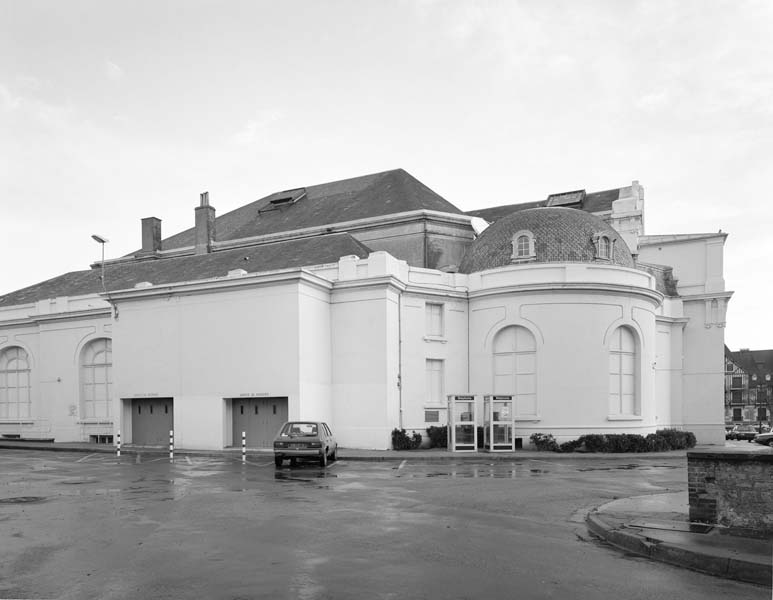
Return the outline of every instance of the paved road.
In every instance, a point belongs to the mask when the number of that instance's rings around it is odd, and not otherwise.
[[[234,599],[492,598],[629,599],[770,598],[770,591],[624,555],[589,538],[582,520],[588,510],[613,498],[686,489],[685,459],[557,459],[471,464],[368,463],[340,461],[324,469],[312,465],[276,471],[270,458],[197,457],[123,456],[16,451],[0,452],[0,598],[135,599],[191,598]]]

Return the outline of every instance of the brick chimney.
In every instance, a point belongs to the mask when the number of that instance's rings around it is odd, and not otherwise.
[[[200,193],[200,206],[195,208],[195,254],[202,254],[211,252],[212,244],[215,239],[215,208],[209,205],[209,199],[208,192]]]
[[[149,217],[141,219],[142,231],[142,253],[154,253],[161,250],[161,220],[155,217]]]

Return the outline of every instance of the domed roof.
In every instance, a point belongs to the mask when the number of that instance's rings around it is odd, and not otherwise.
[[[498,220],[487,228],[471,245],[460,265],[459,272],[471,273],[522,262],[598,262],[604,264],[614,264],[627,267],[634,267],[634,262],[629,248],[618,232],[597,216],[581,210],[558,207],[539,207],[515,212]],[[527,232],[533,236],[533,256],[526,259],[513,259],[513,237],[520,232]],[[607,236],[612,250],[608,259],[598,258],[597,241],[601,236]]]

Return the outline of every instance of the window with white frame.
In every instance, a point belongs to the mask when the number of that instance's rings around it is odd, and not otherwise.
[[[444,308],[443,304],[426,302],[426,336],[441,337],[444,335]]]
[[[513,395],[516,417],[534,417],[538,415],[537,404],[536,381],[536,343],[533,334],[526,328],[519,326],[508,326],[499,331],[494,338],[493,349],[493,384],[494,394],[501,395]]]
[[[112,375],[112,341],[107,338],[100,338],[89,343],[83,350],[81,354],[81,418],[88,420],[109,419],[111,415]]]
[[[611,260],[614,253],[615,240],[606,235],[593,235],[593,241],[596,252],[596,258],[604,260]]]
[[[634,333],[630,328],[622,326],[613,331],[609,354],[609,379],[610,383],[609,400],[609,415],[614,416],[639,416],[641,412],[639,400],[636,390],[637,384],[637,346]]]
[[[427,404],[442,406],[444,402],[444,360],[440,359],[426,359],[426,400]]]
[[[20,419],[31,418],[31,372],[28,354],[22,347],[11,347],[0,352],[0,419]]]
[[[535,241],[532,232],[527,230],[517,231],[512,240],[512,245],[513,249],[511,257],[512,262],[521,262],[533,260],[536,256],[535,247]]]

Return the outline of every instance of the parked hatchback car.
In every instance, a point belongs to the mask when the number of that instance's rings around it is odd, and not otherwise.
[[[763,445],[767,445],[773,447],[773,431],[768,431],[770,432],[757,434],[754,439],[755,442]]]
[[[276,467],[281,467],[284,459],[290,459],[291,465],[295,464],[297,459],[314,460],[319,461],[320,466],[325,467],[329,460],[334,461],[337,457],[337,443],[333,434],[327,424],[323,422],[297,421],[291,421],[284,424],[275,438],[273,442],[275,462]]]
[[[729,439],[740,440],[746,440],[750,442],[754,439],[758,432],[756,428],[752,425],[737,425],[729,435],[730,435]]]

